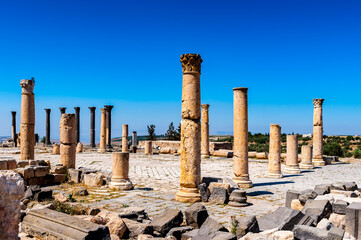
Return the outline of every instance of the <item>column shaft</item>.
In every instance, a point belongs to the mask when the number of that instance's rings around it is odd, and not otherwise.
[[[76,162],[75,164],[76,158],[76,119],[75,114],[62,114],[60,122],[60,139],[61,143],[60,148],[60,163],[68,167],[69,168],[75,168]]]
[[[202,115],[201,124],[201,156],[204,158],[208,158],[210,157],[209,144],[209,104],[203,104],[201,105],[202,109],[202,112],[201,117]]]
[[[313,102],[314,106],[313,127],[313,162],[315,166],[323,166],[325,165],[325,161],[323,161],[323,156],[322,158],[323,150],[323,119],[322,106],[324,99],[314,99]]]
[[[46,113],[46,131],[45,144],[47,145],[51,145],[50,136],[50,117],[51,109],[45,109]]]
[[[106,152],[106,111],[108,111],[104,108],[101,108],[101,119],[100,136],[100,143],[99,152]]]
[[[122,152],[126,152],[130,151],[128,149],[128,124],[124,124],[122,127]]]
[[[287,135],[287,154],[286,163],[287,167],[285,168],[284,172],[292,174],[300,174],[301,172],[299,168],[298,159],[298,139],[297,135]]]
[[[12,138],[14,142],[14,146],[17,147],[17,140],[16,125],[16,111],[12,111],[11,113],[12,113]]]
[[[95,142],[95,111],[96,107],[89,107],[91,115],[90,113],[90,145],[92,148],[96,147]]]
[[[112,148],[111,141],[111,113],[113,106],[109,105],[105,105],[107,106],[103,106],[107,109],[106,121],[107,120],[106,132],[107,138],[107,148]]]
[[[303,169],[313,169],[314,167],[312,161],[312,147],[308,145],[303,145],[301,148],[301,153],[302,159],[300,164],[300,168]]]
[[[110,184],[110,187],[122,190],[129,190],[133,188],[131,181],[129,179],[129,153],[121,152],[116,152],[112,153],[112,176]]]
[[[271,124],[270,127],[270,132],[269,153],[269,170],[266,174],[266,177],[273,178],[281,178],[283,177],[281,171],[281,129],[280,125],[276,124]]]
[[[76,143],[79,143],[80,141],[80,107],[74,107],[75,111],[76,127]]]

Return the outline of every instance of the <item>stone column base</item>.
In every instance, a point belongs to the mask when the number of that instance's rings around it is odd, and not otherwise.
[[[300,174],[301,172],[301,171],[299,167],[300,166],[286,166],[286,167],[283,172],[285,173],[294,174]]]
[[[109,184],[110,188],[111,188],[119,190],[129,190],[133,189],[133,187],[132,182],[128,179],[112,179],[110,183]]]
[[[106,151],[106,149],[98,149],[97,152],[100,153],[105,153]]]
[[[249,177],[233,177],[233,181],[241,188],[249,188],[253,187],[253,184],[251,180],[249,180]]]
[[[312,161],[314,166],[325,166],[325,161],[322,160],[324,159],[313,159]]]
[[[267,172],[265,175],[266,178],[273,178],[278,179],[283,177],[282,173],[280,172],[276,173],[278,172]]]
[[[210,155],[201,155],[201,158],[210,158]]]
[[[181,202],[193,203],[196,202],[201,202],[201,196],[198,188],[183,188],[183,186],[177,194],[176,193],[175,199],[176,201]]]
[[[312,163],[308,164],[300,163],[299,165],[300,169],[314,169],[314,167]]]

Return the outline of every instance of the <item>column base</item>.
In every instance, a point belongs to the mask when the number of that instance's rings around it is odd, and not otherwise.
[[[201,155],[201,158],[210,158],[210,155]]]
[[[106,151],[106,149],[98,149],[97,152],[100,153],[105,153]]]
[[[253,187],[253,184],[251,180],[249,180],[249,177],[233,177],[233,181],[241,188],[249,188]]]
[[[314,166],[325,166],[325,161],[322,159],[313,159],[312,161]]]
[[[176,201],[181,202],[193,203],[197,202],[201,202],[201,196],[198,188],[183,188],[183,186],[177,194],[176,192],[175,199]]]
[[[281,172],[267,172],[265,175],[266,178],[271,178],[278,179],[283,178],[283,176]]]
[[[231,201],[227,203],[229,204],[227,205],[234,207],[244,207],[248,206],[248,203],[242,203]]]
[[[311,163],[307,164],[301,163],[299,165],[300,169],[314,169],[314,165]]]
[[[283,172],[285,173],[294,174],[301,174],[301,170],[300,170],[299,166],[286,166],[286,167]]]
[[[110,183],[109,184],[110,188],[116,189],[119,190],[129,190],[133,189],[133,185],[131,181],[128,179],[112,179]]]

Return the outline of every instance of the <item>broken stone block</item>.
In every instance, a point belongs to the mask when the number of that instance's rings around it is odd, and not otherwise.
[[[301,191],[298,199],[300,200],[301,204],[305,204],[308,200],[312,200],[316,198],[317,197],[317,193],[314,191],[310,189],[306,189],[308,190]]]
[[[345,228],[345,215],[338,214],[334,213],[331,214],[329,219],[334,226],[340,228],[344,230]]]
[[[89,195],[89,194],[86,188],[81,188],[77,190],[76,190],[74,194],[76,196],[85,196]]]
[[[301,211],[302,210],[304,206],[300,201],[301,200],[295,199],[293,200],[292,200],[291,204],[291,208],[297,210]]]
[[[208,236],[213,235],[210,233],[220,232],[218,231],[227,232],[229,231],[220,223],[212,218],[208,217],[204,223],[202,225],[199,230],[197,235],[202,236]]]
[[[106,240],[110,240],[109,230],[107,226],[100,225],[84,220],[62,213],[55,211],[47,209],[40,209],[36,210],[31,210],[24,218],[22,225],[22,229],[28,234],[37,237],[51,239],[85,239],[94,240],[99,239]]]
[[[129,219],[122,219],[124,222],[129,231],[129,232],[125,234],[124,238],[127,239],[127,238],[132,239],[137,239],[138,236],[142,234],[152,234],[153,232],[153,228],[151,225],[147,224],[140,223]]]
[[[210,196],[208,200],[210,202],[214,202],[220,204],[226,204],[228,201],[228,192],[226,188],[214,187],[211,192]]]
[[[107,221],[106,226],[108,226],[110,234],[113,234],[117,236],[121,239],[127,234],[128,229],[126,225],[123,220],[119,217],[120,218],[112,218],[108,223]]]
[[[346,209],[345,220],[345,231],[349,233],[349,234],[353,236],[357,239],[361,239],[361,223],[360,219],[361,213],[361,203],[359,203],[353,202],[355,203],[351,203]]]
[[[202,183],[198,185],[198,188],[200,192],[201,197],[201,201],[204,202],[208,202],[209,196],[210,196],[210,192],[206,184],[207,183]]]
[[[193,227],[189,226],[183,226],[179,227],[173,228],[168,232],[167,237],[169,236],[173,236],[174,237],[178,240],[180,240],[182,236],[182,234],[183,234],[192,230],[193,230]]]
[[[306,240],[328,240],[328,231],[320,229],[315,227],[300,225],[296,225],[293,231],[295,239]]]
[[[354,182],[345,182],[344,184],[346,192],[347,191],[354,191],[358,190],[358,187],[356,183]]]
[[[99,173],[89,173],[84,175],[84,184],[88,186],[94,186],[94,187],[98,186],[102,186],[103,184],[103,175]]]
[[[208,188],[210,184],[211,183],[213,182],[218,183],[222,183],[223,181],[223,179],[222,178],[210,177],[202,177],[202,179],[201,183],[205,183]]]
[[[68,169],[68,173],[69,179],[70,182],[79,183],[81,183],[81,172],[82,174],[81,170],[77,169]]]
[[[340,182],[336,182],[338,183],[333,183],[331,186],[330,190],[340,190],[345,191],[345,187],[344,183]]]
[[[343,216],[346,212],[346,207],[349,205],[348,202],[341,200],[336,200],[332,205],[333,212],[337,214],[343,214]]]
[[[33,199],[36,201],[40,202],[48,199],[52,199],[52,190],[50,188],[44,187],[39,190],[41,191],[35,193]]]
[[[20,160],[18,161],[17,162],[17,168],[23,168],[29,165],[29,161],[27,160]]]
[[[323,218],[329,218],[329,217],[332,212],[332,206],[328,200],[309,200],[311,201],[307,201],[301,212],[309,216],[314,220],[316,224]]]
[[[236,182],[234,182],[232,178],[228,177],[223,177],[223,183],[228,183],[230,185],[231,191],[233,191],[239,189],[240,189],[240,188]]]
[[[232,234],[233,233],[219,231],[219,232],[214,233],[214,236],[210,239],[215,240],[237,240],[236,236]]]
[[[0,160],[0,170],[8,170],[8,165],[7,160]]]
[[[315,192],[319,195],[329,194],[330,192],[331,184],[319,184],[321,185],[316,185],[314,189]]]
[[[297,199],[298,199],[298,198],[300,194],[300,192],[298,191],[292,190],[288,190],[286,194],[286,198],[285,207],[291,207],[291,204],[292,200]]]
[[[8,159],[7,162],[7,168],[8,170],[12,170],[16,169],[17,165],[17,163],[15,159]]]
[[[212,182],[210,183],[208,188],[209,188],[211,195],[214,188],[222,188],[226,190],[228,194],[231,192],[230,185],[229,183],[224,183]]]
[[[259,227],[258,222],[256,216],[245,216],[247,217],[242,217],[236,218],[237,223],[237,227],[236,232],[237,238],[240,238],[244,236],[249,232],[255,233],[259,233]]]
[[[88,207],[86,210],[86,214],[89,215],[94,216],[98,214],[99,212],[100,214],[100,209],[91,207]]]
[[[34,168],[29,166],[27,166],[23,168],[19,168],[15,169],[15,172],[19,173],[24,179],[34,178],[35,174],[34,172]]]
[[[122,217],[128,218],[125,216],[127,215],[136,215],[136,221],[140,222],[144,222],[144,220],[149,220],[148,214],[146,213],[144,208],[138,207],[128,207],[123,209],[124,213],[119,214],[121,218]]]
[[[246,191],[237,189],[232,192],[229,198],[229,201],[231,202],[227,203],[231,206],[236,207],[241,207],[248,206],[246,194]]]
[[[292,240],[294,239],[294,235],[292,231],[276,231],[273,235],[275,239],[280,240]]]
[[[66,175],[64,174],[51,174],[54,176],[53,183],[56,184],[60,184],[66,181]]]
[[[67,167],[62,164],[57,164],[51,168],[50,172],[54,174],[66,174],[67,170]]]
[[[47,166],[36,166],[38,167],[34,167],[34,176],[37,177],[43,177],[50,172],[50,168]]]
[[[164,236],[168,233],[170,229],[175,227],[179,227],[183,221],[183,215],[181,211],[176,209],[165,209],[159,216],[155,217],[151,223],[151,226],[152,224],[154,230],[159,232],[160,233]]]
[[[190,226],[195,229],[197,229],[201,227],[201,226],[208,217],[209,216],[206,208],[203,204],[199,203],[196,203],[186,209],[185,212],[185,218],[188,226]]]

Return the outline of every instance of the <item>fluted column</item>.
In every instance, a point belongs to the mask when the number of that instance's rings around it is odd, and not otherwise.
[[[128,147],[128,124],[123,124],[122,129],[122,152],[129,152]]]
[[[44,109],[46,112],[46,129],[45,144],[47,145],[51,145],[50,136],[50,117],[51,109]]]
[[[233,155],[234,181],[242,188],[247,188],[252,187],[252,183],[249,177],[248,148],[248,93],[247,95],[248,88],[233,88],[234,102],[234,140]]]
[[[201,119],[201,156],[204,158],[208,158],[210,157],[209,144],[209,104],[202,104],[201,106],[202,110]]]
[[[301,173],[298,162],[298,139],[297,135],[287,135],[287,150],[286,167],[284,171],[286,173],[295,174],[299,174]]]
[[[14,146],[17,147],[17,140],[16,125],[16,111],[13,111],[11,112],[12,116],[12,138],[14,142]]]
[[[183,73],[182,102],[181,138],[181,163],[180,190],[176,195],[176,200],[183,202],[196,202],[201,201],[201,196],[199,192],[198,186],[201,180],[201,168],[200,164],[201,158],[201,127],[200,120],[201,116],[200,85],[201,66],[202,60],[199,54],[183,54],[181,57],[181,61]]]
[[[80,107],[74,107],[75,111],[76,127],[76,143],[79,143],[80,141]]]
[[[62,114],[60,122],[60,143],[61,141],[60,150],[60,163],[68,167],[69,168],[75,168],[76,154],[76,119],[75,114],[68,114],[64,113],[66,114]]]
[[[105,108],[100,108],[101,112],[101,119],[100,136],[100,141],[99,152],[106,152],[106,115],[107,109]]]
[[[61,115],[65,113],[66,113],[66,107],[59,107],[59,108]]]
[[[266,173],[265,177],[272,178],[282,178],[283,176],[281,172],[281,129],[280,125],[276,124],[271,124],[270,127],[270,131],[269,152],[269,171]]]
[[[300,164],[300,168],[303,169],[313,169],[314,167],[314,166],[312,162],[312,147],[308,145],[303,145],[301,148],[301,153],[302,159]]]
[[[20,83],[21,88],[22,86],[21,110],[21,114],[20,145],[20,151],[21,153],[20,160],[34,160],[35,135],[34,133],[35,123],[35,100],[33,91],[35,83],[34,79],[29,80],[24,78]]]
[[[104,106],[107,110],[106,118],[107,122],[106,120],[107,123],[106,128],[107,144],[107,148],[112,148],[111,141],[111,112],[113,108],[114,107],[110,105],[106,105]]]
[[[94,148],[96,147],[95,142],[95,111],[96,107],[89,107],[90,111],[90,145],[93,149]]]
[[[113,153],[112,154],[112,176],[110,184],[110,187],[113,188],[121,190],[129,190],[133,188],[132,182],[129,179],[129,153],[127,152],[115,152]]]
[[[314,108],[313,127],[313,164],[316,166],[323,166],[325,165],[325,161],[324,161],[322,156],[323,152],[323,118],[322,114],[323,114],[322,110],[322,106],[324,99],[313,99]]]

